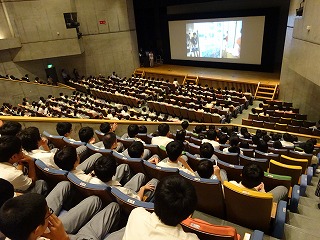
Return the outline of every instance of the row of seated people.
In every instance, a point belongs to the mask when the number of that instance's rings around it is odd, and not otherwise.
[[[271,129],[273,129],[281,131],[287,131],[291,132],[304,134],[309,135],[314,135],[318,136],[320,135],[320,131],[317,126],[320,124],[318,123],[309,121],[295,120],[284,118],[277,117],[261,116],[250,114],[249,115],[249,119],[242,119],[242,124],[244,125],[264,128]]]
[[[48,237],[58,237],[53,239],[68,239],[65,234],[76,234],[77,237],[89,237],[95,239],[102,239],[113,227],[117,220],[119,214],[119,210],[116,204],[109,204],[104,208],[101,207],[101,203],[97,197],[91,197],[87,198],[63,215],[58,218],[53,213],[57,214],[61,209],[61,202],[58,201],[58,206],[53,205],[59,200],[70,199],[70,184],[67,182],[60,182],[49,194],[46,199],[46,202],[42,196],[42,204],[39,204],[40,199],[39,195],[29,194],[23,195],[26,197],[18,197],[13,200],[9,200],[1,209],[0,228],[2,232],[6,234],[12,239],[20,239],[33,233],[31,240],[41,235]],[[30,139],[33,145],[37,137],[37,146],[41,146],[45,149],[48,149],[43,139],[39,139],[39,132],[34,131],[34,128],[27,128],[18,133],[19,138],[14,136],[2,135],[1,138],[2,153],[10,153],[8,154],[1,154],[2,158],[1,165],[6,165],[7,171],[13,162],[20,164],[23,162],[28,166],[28,176],[23,176],[22,172],[15,180],[12,180],[13,175],[8,176],[8,171],[3,172],[1,170],[1,177],[9,179],[14,186],[15,190],[28,191],[33,191],[34,187],[30,189],[34,180],[34,162],[28,157],[21,155],[21,145],[24,149],[32,146],[32,144],[26,142],[26,139]],[[12,226],[13,222],[7,221],[7,217],[11,210],[22,211],[18,222],[26,224],[26,214],[35,218],[34,212],[26,212],[24,208],[26,203],[29,207],[29,211],[34,202],[35,207],[43,206],[45,211],[42,217],[48,219],[50,223],[49,226],[50,233],[43,232],[48,226],[44,226],[39,230],[37,225],[33,225],[25,231],[17,231],[17,222]],[[175,227],[172,233],[172,239],[180,238],[181,234],[185,234],[182,230],[179,224],[182,220],[186,218],[194,211],[196,204],[196,193],[189,182],[189,189],[193,189],[186,194],[179,194],[184,198],[191,196],[193,199],[193,205],[187,213],[185,204],[181,207],[184,213],[183,217],[177,219],[177,221],[172,222],[173,216],[178,217],[181,212],[169,204],[172,209],[173,215],[169,215],[171,220],[168,222],[162,218],[156,210],[154,215],[159,217],[163,224]],[[148,222],[149,216],[146,211],[143,215],[145,209],[135,210],[130,216],[126,228],[115,233],[116,237],[119,233],[124,236],[123,239],[136,239],[135,235],[142,237],[149,234],[146,228],[145,223],[141,223],[141,232],[136,230],[137,224],[135,214],[139,215],[139,219]],[[76,150],[67,147],[62,149],[55,153],[54,160],[57,165],[74,167],[80,162],[76,155]],[[179,188],[179,191],[171,191],[176,194],[185,189],[188,183],[180,178],[173,179],[175,180],[164,180],[160,182],[155,192],[154,209],[160,204],[166,207],[165,203],[160,203],[161,197],[158,195],[164,185],[167,187],[172,184]],[[105,157],[99,156],[93,165],[96,167],[101,166],[100,170],[111,165],[116,166],[112,157]],[[17,181],[24,181],[26,186],[23,190]],[[198,239],[196,235],[186,234],[192,239]],[[171,146],[180,146],[179,142],[172,142]],[[166,231],[166,239],[171,239],[170,234]],[[113,239],[114,234],[110,234],[106,239]],[[53,234],[58,234],[57,227],[61,230],[59,237]],[[88,164],[88,160],[86,160],[78,166]],[[17,174],[21,169],[12,169]],[[170,193],[166,190],[165,194],[167,198]],[[103,174],[101,180],[105,179],[107,175]],[[80,221],[85,215],[86,220]],[[99,170],[94,173],[99,176]],[[154,186],[149,185],[151,191]],[[177,236],[176,229],[178,229],[179,236]],[[88,212],[89,204],[91,211]],[[84,203],[88,208],[84,208]],[[44,225],[42,220],[40,225]],[[132,223],[134,226],[134,231],[132,228]],[[177,200],[176,195],[173,199]],[[90,159],[95,157],[91,155]],[[78,218],[80,214],[82,218]],[[145,220],[142,216],[146,216]],[[21,142],[18,141],[21,137]],[[57,208],[50,208],[54,206]],[[79,169],[73,170],[80,171]]]
[[[178,105],[193,102],[194,106],[198,108],[208,107],[213,105],[216,103],[215,90],[206,86],[201,90],[194,90],[193,85],[179,86],[175,89],[162,85],[165,83],[170,84],[167,82],[150,80],[150,81],[139,79],[127,78],[113,80],[111,79],[90,79],[84,80],[88,85],[86,86],[98,96],[100,91],[102,95],[108,93],[109,95],[104,95],[105,98],[111,97],[110,94],[118,95],[125,99],[129,97],[137,97],[145,96],[141,99],[150,100],[158,100],[160,101],[169,99]],[[235,105],[242,104],[247,102],[245,95],[240,92],[242,97],[238,97],[235,90],[222,92],[219,88],[217,91],[219,98],[225,98],[224,102],[227,101],[226,105]],[[245,100],[243,102],[239,100]],[[191,104],[189,107],[193,107]]]

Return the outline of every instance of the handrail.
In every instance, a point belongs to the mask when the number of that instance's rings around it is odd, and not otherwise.
[[[259,82],[257,87],[256,90],[254,97],[255,100],[256,98],[256,96],[258,92],[260,86],[260,82]]]

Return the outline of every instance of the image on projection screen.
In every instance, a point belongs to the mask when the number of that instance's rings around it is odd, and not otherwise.
[[[242,20],[238,21],[230,21],[208,22],[204,22],[186,23],[186,47],[187,57],[208,58],[219,58],[236,59],[240,58],[241,48],[241,42]]]

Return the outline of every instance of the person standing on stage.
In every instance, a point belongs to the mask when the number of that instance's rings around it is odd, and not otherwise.
[[[154,55],[152,51],[150,51],[149,54],[149,59],[150,67],[153,67],[154,65]]]

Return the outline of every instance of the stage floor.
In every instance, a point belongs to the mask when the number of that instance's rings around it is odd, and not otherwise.
[[[187,75],[194,76],[198,76],[203,79],[210,80],[210,79],[215,80],[230,82],[238,82],[258,84],[260,82],[264,84],[271,84],[275,85],[280,83],[280,73],[274,73],[256,72],[248,71],[232,70],[212,68],[206,68],[185,66],[173,65],[157,65],[152,68],[150,67],[141,67],[136,69],[145,71],[145,73],[156,74],[181,77]]]

